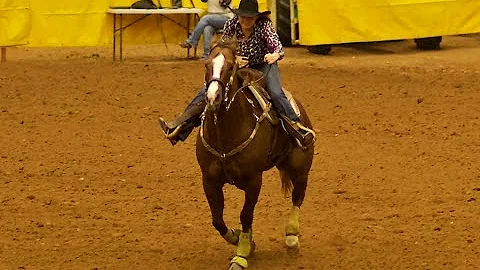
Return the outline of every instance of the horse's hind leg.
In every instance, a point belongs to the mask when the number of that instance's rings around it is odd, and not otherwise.
[[[299,248],[299,226],[300,206],[302,205],[305,195],[307,185],[308,175],[308,171],[304,173],[301,173],[289,171],[279,171],[282,179],[283,187],[289,187],[283,190],[287,193],[292,184],[293,185],[292,196],[292,203],[293,205],[285,228],[285,232],[286,238],[285,237],[286,245],[290,248]]]
[[[224,202],[224,196],[222,188],[223,184],[218,181],[214,178],[209,178],[203,175],[203,186],[206,197],[210,207],[212,218],[212,224],[215,228],[226,241],[231,244],[235,245],[238,243],[240,232],[239,230],[232,230],[227,227],[225,223],[223,218]]]

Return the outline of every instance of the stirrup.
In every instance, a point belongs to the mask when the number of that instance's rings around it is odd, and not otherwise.
[[[302,139],[301,144],[301,146],[306,147],[307,147],[314,143],[316,139],[316,136],[315,131],[312,130],[312,129],[305,127],[302,123],[298,122],[295,122],[298,128],[297,132],[299,133]]]
[[[180,132],[183,125],[183,123],[174,128],[170,128],[168,124],[166,122],[161,116],[159,119],[159,124],[166,138],[170,141],[172,145],[175,145],[178,141],[177,137]]]
[[[282,119],[282,124],[284,128],[291,137],[294,138],[297,143],[302,149],[306,149],[306,148],[314,143],[316,135],[314,131],[311,129],[306,127],[300,122],[290,120],[287,116],[283,115],[280,115]]]

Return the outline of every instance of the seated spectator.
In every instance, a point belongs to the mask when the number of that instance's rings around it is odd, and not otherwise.
[[[182,0],[173,0],[171,1],[172,3],[172,8],[182,8]]]
[[[233,13],[231,13],[228,7],[231,1],[232,0],[200,0],[207,3],[208,10],[208,14],[203,16],[195,27],[194,30],[187,40],[186,40],[179,44],[183,48],[187,48],[196,47],[203,32],[204,46],[204,50],[203,55],[201,59],[205,60],[208,56],[210,52],[210,45],[212,38],[218,30],[222,30],[227,20],[233,17]]]

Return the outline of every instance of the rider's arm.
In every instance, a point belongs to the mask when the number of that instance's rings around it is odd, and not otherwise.
[[[275,30],[273,24],[271,20],[264,20],[261,25],[262,29],[262,36],[264,40],[267,47],[268,52],[271,53],[277,53],[279,54],[279,58],[278,60],[282,59],[284,56],[283,48],[278,35]]]

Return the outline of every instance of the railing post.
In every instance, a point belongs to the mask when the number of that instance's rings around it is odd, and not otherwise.
[[[0,62],[6,62],[6,47],[1,47],[1,58]]]

